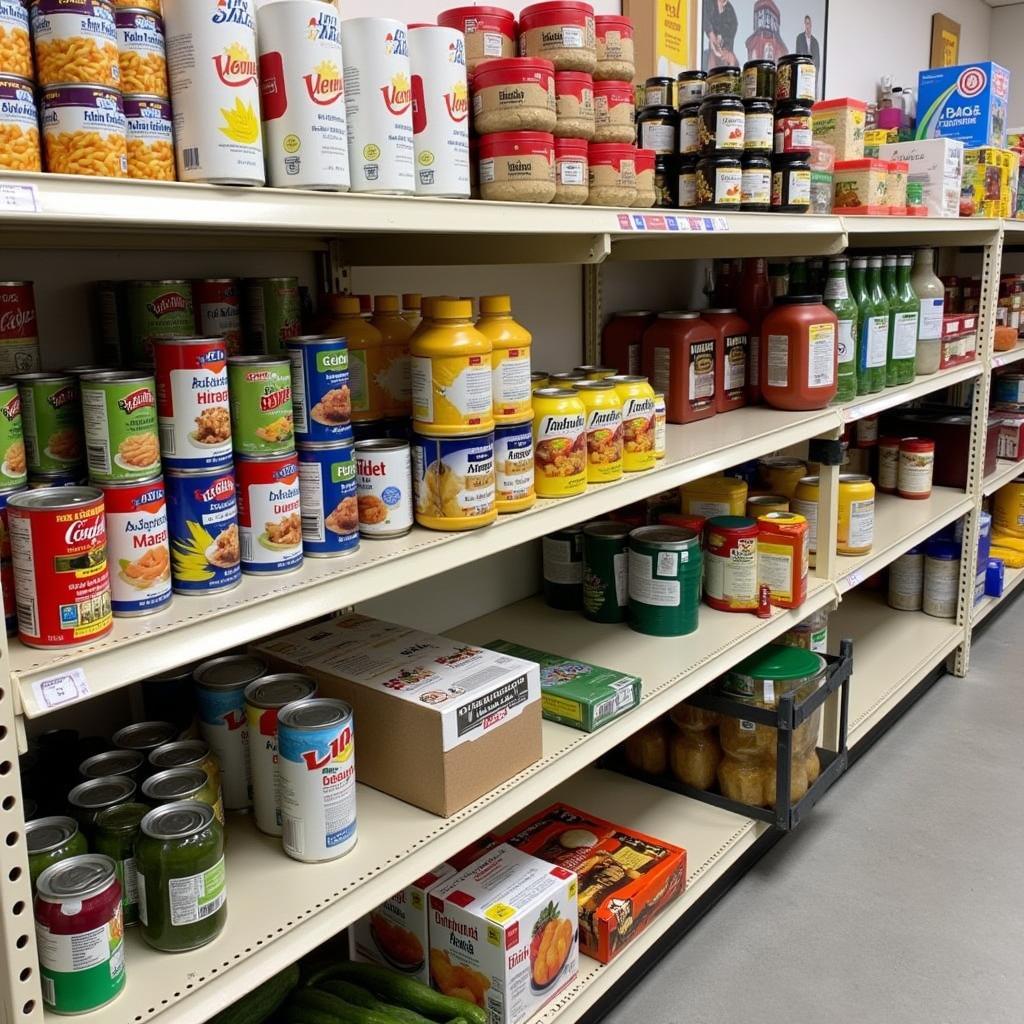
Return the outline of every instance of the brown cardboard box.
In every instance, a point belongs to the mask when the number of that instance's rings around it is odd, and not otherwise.
[[[642,84],[648,77],[667,76],[674,78],[682,71],[700,67],[700,58],[695,45],[697,0],[623,0],[622,13],[633,20],[634,28],[636,74],[635,81]]]
[[[320,695],[343,699],[353,707],[357,780],[436,814],[451,815],[538,760],[542,754],[539,668],[535,663],[360,615],[349,615],[314,624],[255,645],[255,649],[275,667],[307,671],[317,682]]]

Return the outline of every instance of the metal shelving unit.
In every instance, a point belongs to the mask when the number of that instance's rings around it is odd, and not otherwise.
[[[992,474],[985,476],[983,483],[983,493],[986,497],[992,494],[1006,484],[1013,481],[1024,473],[1024,461],[1016,461],[999,458],[997,468]]]

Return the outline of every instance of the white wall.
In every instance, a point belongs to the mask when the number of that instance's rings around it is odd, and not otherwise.
[[[1013,129],[1024,125],[1024,3],[998,8],[992,10],[990,58],[1010,70],[1010,105],[1008,126]]]

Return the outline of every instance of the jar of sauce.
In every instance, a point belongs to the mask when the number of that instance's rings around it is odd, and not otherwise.
[[[744,114],[744,152],[768,155],[774,150],[774,127],[773,104],[769,101],[758,99],[743,100]]]
[[[655,197],[654,208],[662,208],[675,209],[679,207],[678,196],[678,185],[679,179],[678,162],[680,158],[675,155],[659,154],[654,161],[654,191]]]
[[[820,295],[779,296],[774,308],[764,319],[762,327],[762,354],[764,358],[760,371],[761,390],[765,402],[773,407],[788,410],[815,410],[825,408],[835,395],[837,387],[838,357],[837,340],[838,322],[834,313],[823,305]]]
[[[139,833],[140,821],[151,808],[147,805],[132,802],[115,806],[104,811],[98,816],[96,826],[95,851],[109,857],[114,861],[116,874],[122,888],[122,910],[125,927],[138,924],[138,890],[134,856],[134,845]]]
[[[753,212],[765,212],[771,210],[772,182],[772,167],[770,158],[766,155],[748,153],[743,156],[741,184],[741,206],[744,211]]]
[[[748,374],[749,338],[750,330],[747,322],[739,316],[735,308],[710,308],[700,314],[716,333],[715,400],[716,412],[723,413],[747,405],[746,387]]]
[[[795,102],[791,103],[781,103],[776,106],[774,114],[774,153],[778,155],[809,157],[813,140],[811,107],[808,103]]]
[[[661,313],[643,337],[643,365],[645,374],[650,378],[656,391],[665,394],[667,421],[673,423],[687,423],[706,419],[716,413],[716,372],[718,337],[717,331],[696,312],[672,311]]]
[[[710,95],[700,104],[698,129],[701,155],[720,153],[740,154],[744,151],[745,120],[745,112],[743,104],[737,97],[729,95]]]
[[[675,106],[675,79],[668,77],[652,77],[645,80],[644,88],[644,107],[661,106]]]
[[[681,106],[691,103],[701,101],[705,96],[707,87],[708,73],[702,70],[690,70],[678,73],[676,90],[678,102]]]
[[[901,438],[890,436],[878,438],[877,447],[878,451],[877,462],[878,471],[877,476],[878,490],[883,493],[896,493],[898,485],[898,476],[900,457]]]
[[[739,97],[741,92],[741,71],[739,67],[733,66],[719,66],[710,69],[707,78],[706,95],[727,95]]]
[[[745,258],[743,263],[739,282],[737,308],[750,327],[748,391],[748,404],[759,404],[761,400],[760,381],[760,350],[761,326],[764,318],[774,305],[769,277],[767,260],[763,258]]]
[[[742,198],[742,173],[740,156],[724,155],[702,157],[697,164],[696,173],[696,207],[702,209],[740,210]]]
[[[697,161],[696,157],[680,157],[677,195],[678,199],[678,208],[683,209],[695,209],[697,204],[696,193],[696,175]]]
[[[793,157],[777,155],[773,159],[771,206],[772,212],[783,213],[807,213],[810,207],[811,193],[811,172],[809,162],[803,157]]]
[[[677,150],[680,115],[674,106],[664,105],[646,106],[636,119],[637,129],[638,147],[651,150],[658,154],[674,154]]]
[[[741,94],[744,99],[767,100],[774,103],[776,94],[777,80],[776,63],[771,60],[751,60],[744,63],[741,79]]]
[[[700,116],[700,103],[690,103],[680,108],[679,119],[678,151],[681,156],[698,155],[700,149],[700,136],[699,132]]]
[[[605,366],[614,368],[616,374],[639,374],[641,367],[641,344],[644,333],[656,316],[653,312],[646,310],[631,310],[614,313],[604,327],[601,339],[601,361]]]
[[[810,55],[788,54],[778,59],[775,98],[778,102],[798,100],[813,104],[816,97],[816,68]]]

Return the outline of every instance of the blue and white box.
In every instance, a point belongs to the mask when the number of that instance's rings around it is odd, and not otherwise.
[[[1006,147],[1010,72],[994,62],[980,62],[972,65],[924,70],[919,73],[917,139],[946,138],[960,140],[968,147],[992,146],[1002,148]]]

